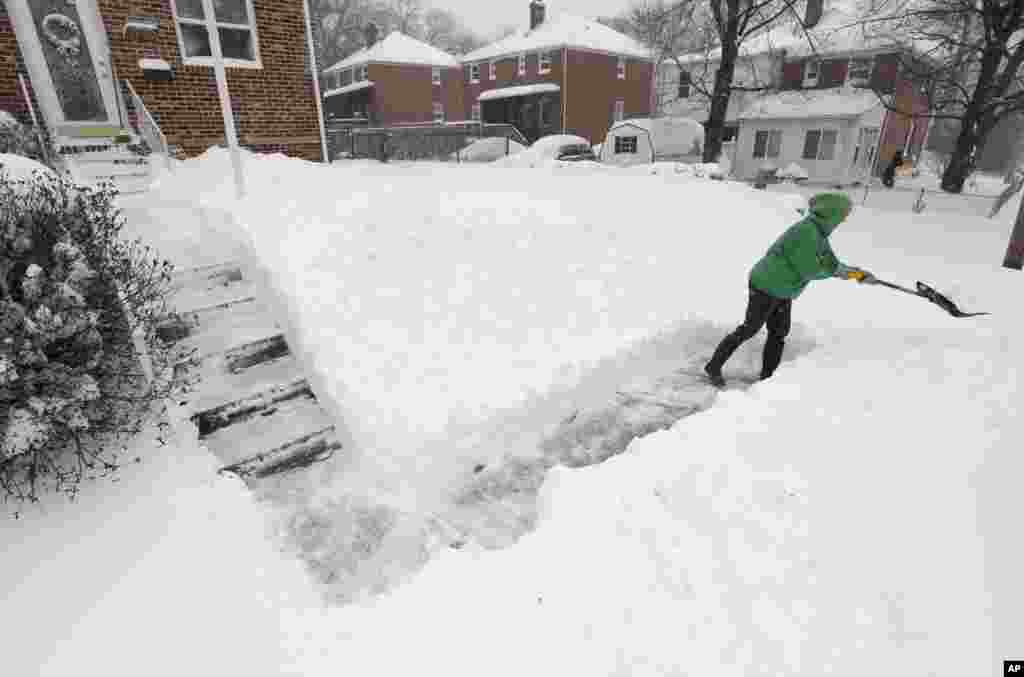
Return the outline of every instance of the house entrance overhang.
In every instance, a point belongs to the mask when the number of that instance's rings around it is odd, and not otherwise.
[[[537,84],[517,86],[488,90],[481,93],[477,98],[480,102],[511,98],[521,97],[539,94],[559,92],[560,88],[559,85],[552,83],[537,83]]]

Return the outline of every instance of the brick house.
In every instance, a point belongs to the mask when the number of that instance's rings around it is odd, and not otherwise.
[[[545,3],[535,0],[530,3],[530,28],[468,54],[462,58],[463,69],[465,117],[487,123],[507,123],[515,125],[530,141],[552,133],[576,134],[596,143],[601,142],[613,122],[627,118],[650,117],[654,69],[648,50],[630,38],[596,22],[565,15],[546,20]]]
[[[142,138],[156,151],[172,147],[192,156],[224,141],[223,123],[201,0],[5,0],[0,16],[0,105],[30,122],[30,105],[54,144],[69,162],[79,163],[93,151],[110,154],[118,137]],[[309,33],[307,3],[264,0],[214,0],[239,144],[257,152],[278,152],[315,161],[322,158],[322,135],[306,37]]]
[[[392,32],[378,42],[376,26],[369,24],[365,30],[366,47],[323,70],[324,92],[324,112],[327,120],[360,121],[375,126],[382,126],[463,120],[463,87],[460,64],[453,56],[425,43],[398,32]]]
[[[794,162],[809,172],[811,179],[841,183],[864,180],[867,176],[879,175],[898,149],[908,158],[918,158],[928,134],[928,121],[910,117],[928,110],[925,97],[900,75],[900,62],[911,56],[901,46],[866,39],[857,28],[829,28],[835,21],[823,23],[813,31],[817,48],[812,55],[802,32],[782,27],[751,40],[737,60],[737,81],[762,91],[734,93],[726,117],[726,139],[735,138],[726,158],[737,177],[749,178],[766,164],[781,169]],[[659,102],[662,113],[690,116],[705,122],[710,104],[694,83],[711,90],[719,56],[714,52],[707,55],[687,55],[659,66]]]

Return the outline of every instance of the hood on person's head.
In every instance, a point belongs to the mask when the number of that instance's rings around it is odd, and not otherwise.
[[[852,210],[853,204],[850,198],[844,193],[833,192],[831,193],[820,193],[812,197],[809,203],[810,212],[815,221],[823,227],[826,235],[830,235],[840,223],[848,217]]]

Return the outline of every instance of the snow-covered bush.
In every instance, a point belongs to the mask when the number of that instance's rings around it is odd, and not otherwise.
[[[43,489],[61,490],[73,496],[82,480],[111,473],[120,466],[121,438],[138,430],[154,401],[161,401],[168,391],[163,378],[146,379],[134,341],[145,342],[155,366],[162,366],[167,353],[154,333],[158,321],[166,315],[164,301],[172,265],[158,259],[148,247],[118,238],[124,221],[114,204],[116,193],[110,186],[81,187],[49,171],[36,171],[28,179],[13,177],[2,166],[11,156],[0,155],[0,485],[6,498],[34,501]]]
[[[19,122],[8,112],[0,110],[0,154],[13,154],[31,158],[40,162],[44,161],[43,154],[36,137],[30,129]]]

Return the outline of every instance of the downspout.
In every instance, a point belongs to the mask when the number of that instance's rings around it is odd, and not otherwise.
[[[562,93],[561,99],[562,103],[562,128],[561,133],[566,135],[567,109],[567,105],[568,99],[567,94],[568,72],[568,52],[567,47],[563,47],[562,62],[563,62]]]
[[[309,4],[308,0],[303,0],[306,34],[316,105],[323,162],[329,165],[330,161],[326,138],[319,81],[319,72],[314,45]]]

